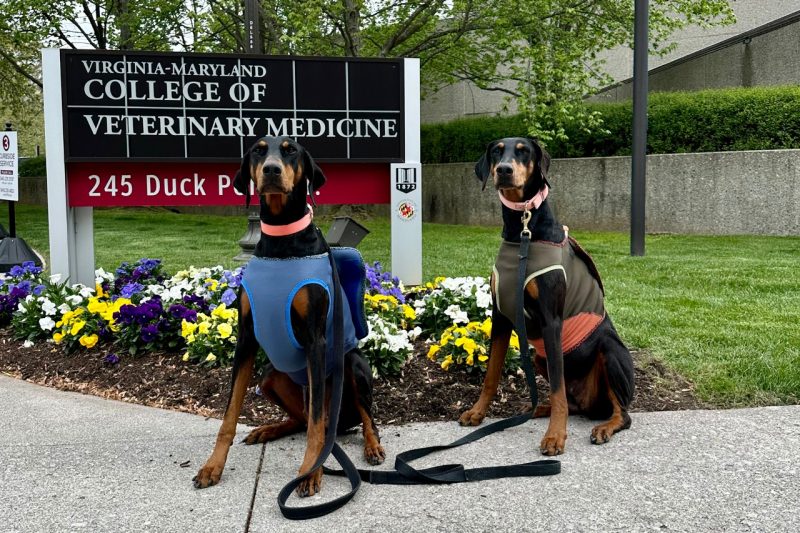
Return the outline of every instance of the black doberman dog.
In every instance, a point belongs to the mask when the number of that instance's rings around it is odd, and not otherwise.
[[[480,397],[472,408],[462,414],[459,421],[463,425],[480,425],[496,392],[516,317],[514,306],[519,285],[518,258],[523,211],[527,208],[532,216],[527,226],[531,232],[524,298],[527,334],[535,349],[534,361],[537,372],[550,379],[550,403],[536,407],[533,417],[550,416],[549,426],[539,447],[544,455],[563,454],[567,437],[567,414],[582,414],[594,419],[609,419],[593,428],[590,439],[593,444],[607,443],[614,433],[630,427],[631,420],[627,410],[635,391],[632,356],[619,337],[603,305],[603,288],[597,269],[588,255],[556,220],[546,199],[549,188],[547,179],[550,157],[534,138],[506,138],[491,142],[475,167],[476,175],[484,184],[491,178],[503,204],[503,242],[492,277],[493,308],[490,358]]]
[[[258,140],[245,155],[239,172],[234,180],[234,188],[249,197],[251,180],[259,196],[262,227],[287,229],[275,236],[263,232],[254,252],[258,258],[296,258],[324,254],[329,248],[320,231],[310,220],[310,210],[306,204],[307,195],[321,188],[327,179],[307,151],[294,140],[284,137],[265,137]],[[329,295],[321,285],[302,285],[291,301],[291,328],[306,357],[308,387],[303,387],[268,363],[260,384],[263,394],[288,414],[288,419],[280,423],[261,426],[251,432],[244,441],[248,444],[263,443],[307,428],[307,447],[299,475],[307,474],[324,446],[330,392],[326,372],[326,342],[326,325],[329,307]],[[219,482],[235,432],[245,393],[250,383],[259,346],[254,327],[253,307],[246,291],[240,289],[238,297],[239,311],[239,330],[232,370],[231,392],[213,453],[194,478],[195,487],[204,488]],[[368,363],[356,348],[345,354],[344,389],[338,426],[340,431],[362,423],[365,442],[364,452],[366,460],[373,465],[382,463],[385,456],[372,415],[372,373]],[[299,496],[310,496],[320,491],[323,468],[319,468],[297,488]]]

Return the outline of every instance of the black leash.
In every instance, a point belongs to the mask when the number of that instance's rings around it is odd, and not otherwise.
[[[309,519],[323,516],[341,507],[351,500],[361,486],[361,480],[355,466],[343,450],[335,442],[343,392],[344,360],[343,305],[341,293],[341,285],[332,251],[328,248],[329,259],[332,271],[334,301],[333,312],[334,362],[329,417],[329,422],[323,449],[308,474],[295,478],[282,488],[277,497],[279,507],[284,517],[295,520]],[[333,500],[318,505],[299,507],[290,507],[285,504],[293,491],[325,462],[332,452],[349,479],[351,486],[350,492]]]
[[[521,365],[524,371],[532,402],[531,414],[525,413],[494,422],[476,430],[447,445],[439,445],[409,450],[397,455],[393,471],[386,471],[357,469],[344,451],[335,442],[336,433],[343,389],[344,359],[343,317],[339,278],[332,252],[329,250],[334,289],[334,313],[335,365],[333,371],[333,389],[331,395],[330,423],[326,434],[325,445],[309,474],[296,478],[285,486],[278,495],[278,504],[284,517],[295,520],[321,517],[338,509],[351,500],[359,489],[362,481],[374,484],[411,485],[432,484],[448,484],[514,477],[528,477],[552,475],[561,473],[561,463],[557,460],[549,459],[511,465],[484,467],[466,469],[463,464],[448,464],[422,469],[416,469],[408,463],[438,451],[451,449],[477,441],[487,436],[522,424],[531,419],[538,403],[538,392],[527,340],[524,311],[524,298],[528,251],[531,233],[527,226],[532,214],[526,209],[523,214],[523,229],[520,236],[518,297],[515,328],[518,335]],[[324,463],[331,452],[343,470],[334,470],[323,466],[324,474],[347,477],[352,488],[348,493],[333,500],[312,506],[288,507],[286,501],[299,484]]]
[[[518,285],[515,328],[517,333],[520,355],[520,362],[525,374],[531,398],[531,417],[538,404],[538,392],[536,384],[535,373],[530,356],[524,312],[525,283],[527,270],[527,261],[531,235],[528,225],[531,218],[531,212],[526,209],[522,214],[523,229],[520,235],[520,240],[518,272]]]

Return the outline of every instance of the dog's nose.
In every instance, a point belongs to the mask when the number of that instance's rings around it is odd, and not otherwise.
[[[281,167],[276,164],[264,164],[262,170],[265,177],[277,177],[281,175],[282,171]]]
[[[513,175],[513,169],[511,165],[506,163],[496,165],[496,173],[499,178],[511,178]]]

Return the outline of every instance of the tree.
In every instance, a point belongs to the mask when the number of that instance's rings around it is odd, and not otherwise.
[[[427,92],[460,80],[471,81],[484,90],[500,91],[514,99],[525,116],[530,134],[545,138],[564,138],[564,125],[574,122],[591,125],[598,120],[581,106],[585,96],[608,81],[598,52],[632,42],[633,0],[486,0],[261,0],[262,52],[269,54],[346,56],[355,57],[420,57],[423,83]],[[72,0],[4,0],[0,12],[0,96],[19,94],[20,83],[40,84],[37,58],[40,45],[76,47],[235,52],[245,51],[243,0]],[[733,22],[733,15],[727,0],[651,0],[651,41],[655,52],[670,50],[669,37],[675,30],[690,24],[706,26]]]

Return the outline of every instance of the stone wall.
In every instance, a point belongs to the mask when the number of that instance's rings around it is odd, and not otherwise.
[[[734,152],[654,155],[647,158],[646,231],[663,232],[689,234],[718,234],[800,235],[800,150]],[[628,231],[630,216],[630,157],[557,159],[552,162],[550,176],[553,187],[550,202],[560,222],[576,229]],[[423,166],[423,216],[426,221],[454,224],[500,225],[500,205],[491,186],[482,192],[473,171],[474,163],[456,163]]]

